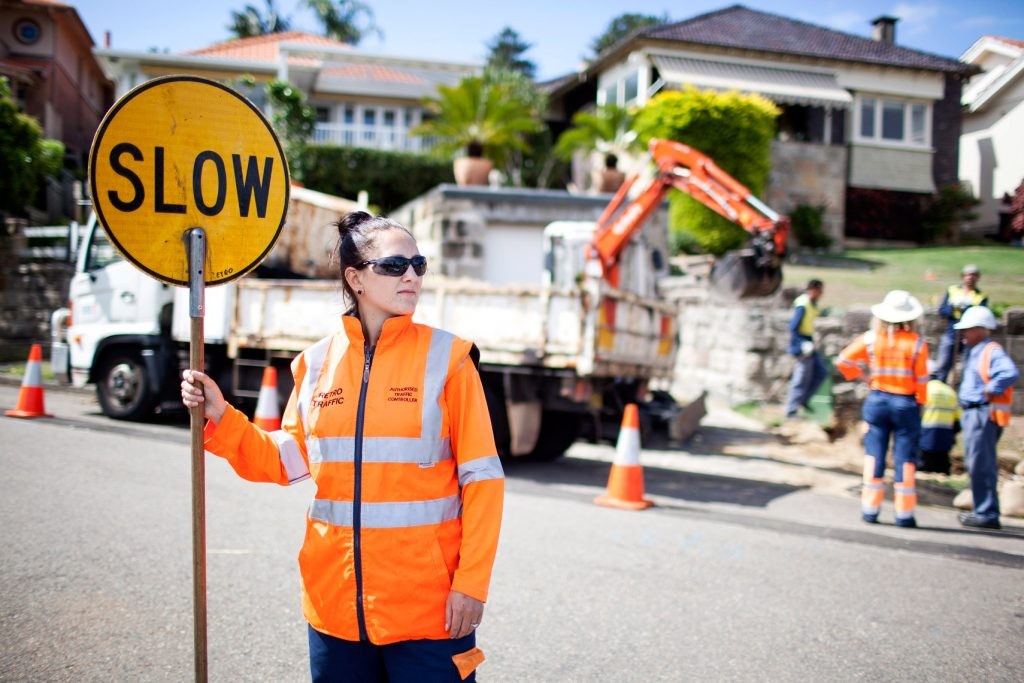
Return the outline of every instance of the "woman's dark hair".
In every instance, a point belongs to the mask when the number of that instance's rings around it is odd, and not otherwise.
[[[401,230],[411,235],[408,229],[395,221],[379,216],[374,216],[364,211],[355,211],[341,217],[336,224],[339,234],[338,255],[342,284],[347,297],[354,303],[357,299],[345,277],[346,270],[350,267],[358,268],[372,250],[380,233],[391,230]]]

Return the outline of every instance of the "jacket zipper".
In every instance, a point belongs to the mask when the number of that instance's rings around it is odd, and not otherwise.
[[[363,452],[363,427],[365,406],[369,377],[375,346],[364,346],[364,363],[360,393],[358,403],[355,431],[354,456],[353,528],[353,543],[356,590],[356,609],[360,642],[369,642],[363,603],[363,581],[361,557],[361,468]]]

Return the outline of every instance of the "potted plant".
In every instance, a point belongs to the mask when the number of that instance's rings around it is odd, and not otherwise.
[[[430,117],[410,132],[414,135],[435,137],[437,142],[432,152],[448,157],[464,150],[465,156],[454,159],[455,181],[460,185],[475,184],[487,184],[488,174],[495,164],[502,164],[512,150],[527,151],[524,135],[541,130],[541,123],[535,107],[506,82],[482,76],[469,76],[454,86],[439,85],[437,97],[423,100]]]
[[[598,192],[615,192],[625,179],[625,174],[618,169],[618,163],[623,156],[638,149],[637,135],[632,129],[633,115],[629,110],[615,105],[604,105],[593,112],[585,111],[577,112],[572,119],[572,126],[560,135],[555,147],[555,154],[570,162],[578,151],[591,156],[592,177],[591,186]]]

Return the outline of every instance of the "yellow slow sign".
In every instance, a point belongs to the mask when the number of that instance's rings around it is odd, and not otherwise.
[[[116,247],[133,264],[164,283],[188,286],[188,267],[183,235],[193,227],[202,227],[207,234],[206,285],[224,284],[255,268],[273,246],[285,221],[289,196],[289,176],[285,156],[270,124],[255,106],[235,91],[215,81],[189,76],[171,76],[146,82],[121,98],[100,123],[90,153],[90,171],[94,209]]]

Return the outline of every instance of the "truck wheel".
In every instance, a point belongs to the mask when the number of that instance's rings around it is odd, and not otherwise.
[[[151,389],[151,383],[141,358],[137,352],[125,351],[115,351],[104,360],[98,377],[97,386],[98,401],[105,416],[115,419],[139,421],[150,416],[154,410],[156,398]]]
[[[571,446],[579,436],[582,424],[582,417],[581,413],[545,410],[542,415],[540,430],[536,446],[525,458],[536,461],[550,461],[561,457]]]

